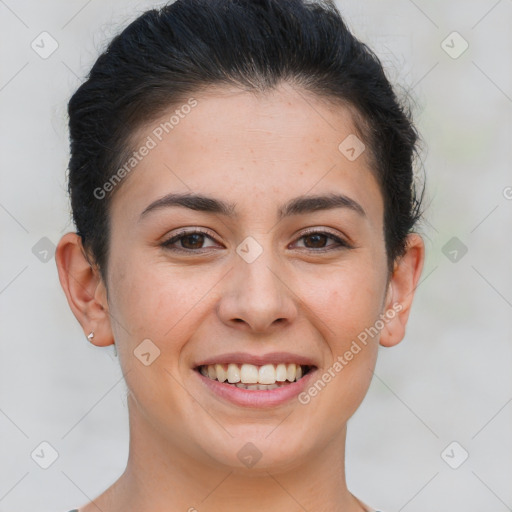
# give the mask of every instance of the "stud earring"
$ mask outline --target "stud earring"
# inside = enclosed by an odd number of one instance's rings
[[[92,340],[94,336],[94,332],[92,330],[88,336],[87,335],[88,340]]]

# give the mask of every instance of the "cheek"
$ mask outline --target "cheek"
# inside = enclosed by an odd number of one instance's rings
[[[308,429],[324,431],[325,438],[330,439],[335,437],[358,408],[367,394],[375,366],[378,350],[378,336],[370,337],[366,329],[374,325],[379,316],[379,292],[365,286],[360,282],[350,285],[351,281],[340,279],[336,288],[332,288],[324,296],[323,302],[317,303],[315,313],[320,319],[316,323],[325,341],[324,347],[329,351],[329,357],[325,357],[323,367],[318,370],[314,379],[299,397],[299,401],[309,419]]]
[[[161,350],[162,360],[174,355],[165,362],[176,364],[176,354],[190,337],[197,326],[194,319],[203,312],[204,304],[202,300],[214,286],[217,277],[212,273],[198,274],[197,270],[173,267],[168,262],[151,259],[145,260],[143,255],[126,257],[117,265],[111,281],[115,283],[111,311],[112,315],[123,327],[116,329],[116,339],[124,340],[122,344],[133,350],[143,339],[151,339]]]
[[[358,269],[340,269],[324,277],[321,281],[317,279],[309,284],[311,290],[309,303],[314,308],[315,314],[323,321],[320,325],[324,326],[323,333],[330,344],[333,351],[340,351],[363,331],[375,323],[381,312],[380,308],[385,290],[385,283],[380,274],[367,267]]]
[[[315,379],[302,395],[301,400],[313,421],[322,429],[328,424],[328,429],[333,436],[354,413],[362,402],[368,390],[377,358],[379,333],[371,329],[379,318],[383,286],[377,277],[368,272],[365,278],[359,274],[358,279],[340,275],[337,280],[332,277],[326,285],[329,286],[327,293],[317,295],[314,302],[314,314],[318,317],[317,324],[331,356],[325,359],[324,367],[320,368]]]

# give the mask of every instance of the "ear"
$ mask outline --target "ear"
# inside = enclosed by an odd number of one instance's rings
[[[387,320],[384,327],[381,332],[380,343],[382,346],[389,347],[396,345],[404,338],[408,319],[414,295],[423,267],[425,255],[425,249],[423,240],[419,234],[412,233],[407,236],[407,244],[406,251],[402,257],[395,263],[394,270],[389,282],[385,303],[384,313],[388,311]]]
[[[94,336],[90,342],[97,346],[107,346],[114,343],[108,311],[107,296],[107,291],[98,269],[90,264],[86,256],[81,237],[75,233],[69,232],[62,237],[57,246],[55,256],[60,282],[72,311],[84,330],[86,336],[93,330]]]

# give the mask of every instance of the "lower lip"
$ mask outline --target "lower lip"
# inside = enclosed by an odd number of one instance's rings
[[[247,390],[233,385],[222,383],[204,376],[197,370],[194,371],[208,389],[218,396],[234,404],[241,406],[259,408],[278,406],[287,402],[297,397],[307,386],[312,377],[315,373],[316,369],[309,371],[306,375],[297,381],[269,390]]]

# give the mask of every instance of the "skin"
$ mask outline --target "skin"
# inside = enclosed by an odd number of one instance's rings
[[[347,490],[344,465],[346,425],[368,391],[379,345],[391,347],[403,339],[413,297],[424,263],[424,243],[418,234],[409,234],[407,250],[388,280],[383,232],[383,198],[372,171],[368,150],[351,162],[337,149],[341,141],[356,132],[348,107],[329,105],[307,92],[282,84],[277,90],[258,95],[227,88],[213,89],[196,97],[199,103],[126,177],[114,195],[111,212],[111,233],[107,283],[102,282],[97,268],[88,264],[78,236],[69,232],[61,238],[56,254],[59,277],[71,309],[87,334],[94,330],[93,345],[107,346],[115,342],[129,392],[130,447],[128,464],[122,476],[96,500],[80,508],[80,512],[183,511],[332,511],[359,512],[367,509]],[[264,409],[242,407],[225,402],[204,388],[192,368],[203,358],[236,351],[262,354],[284,350],[314,358],[321,376],[361,333],[397,304],[402,308],[306,406],[296,401]],[[150,203],[171,192],[194,192],[235,203],[238,219],[177,207],[156,209],[139,221],[140,214]],[[277,219],[277,209],[293,197],[334,192],[345,194],[363,206],[365,217],[345,207]],[[214,239],[182,240],[173,244],[189,253],[174,252],[160,245],[184,227],[205,229]],[[146,367],[132,353],[143,339],[150,339],[160,350],[159,357]],[[253,263],[247,263],[235,250],[248,235],[254,238],[264,251]],[[247,442],[252,442],[263,455],[256,465],[247,469],[236,455]],[[353,248],[340,247],[332,238],[303,238],[305,228],[327,231],[351,243]],[[160,119],[136,132],[137,149],[159,123],[170,118],[165,112]]]

